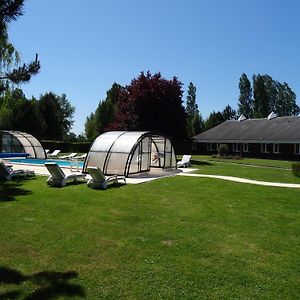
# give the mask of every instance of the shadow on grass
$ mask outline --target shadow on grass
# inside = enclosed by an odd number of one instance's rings
[[[21,289],[17,289],[8,292],[0,293],[0,299],[21,299],[26,300],[49,299],[55,299],[61,297],[78,297],[85,298],[85,292],[83,288],[79,285],[73,284],[68,281],[72,279],[77,278],[78,274],[75,272],[54,272],[46,271],[40,272],[27,276],[16,270],[2,266],[0,269],[0,284],[5,286],[14,285],[23,285],[26,281],[30,281],[38,286],[31,294],[20,298],[23,293]]]
[[[209,162],[205,161],[203,161],[191,160],[191,164],[193,165],[204,166],[213,166],[213,164]]]
[[[87,182],[82,180],[78,180],[77,182],[72,182],[74,181],[67,182],[65,186],[58,185],[54,185],[50,184],[47,186],[50,188],[57,189],[70,187],[74,186],[87,184]]]
[[[22,179],[18,179],[20,180],[4,181],[0,181],[0,201],[14,201],[16,196],[33,194],[32,193],[32,192],[28,190],[21,188],[22,185],[24,180]]]

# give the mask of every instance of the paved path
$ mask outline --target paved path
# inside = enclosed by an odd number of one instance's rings
[[[237,177],[229,176],[211,175],[203,174],[183,173],[181,173],[177,175],[185,176],[198,177],[213,178],[231,181],[242,183],[246,183],[250,184],[266,186],[278,187],[293,188],[300,188],[300,184],[287,183],[267,182],[254,180],[241,178]]]

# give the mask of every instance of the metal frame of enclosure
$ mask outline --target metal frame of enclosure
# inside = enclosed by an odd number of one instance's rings
[[[0,130],[0,153],[27,153],[33,158],[45,159],[46,155],[44,149],[38,140],[30,134],[18,131],[12,131]]]
[[[85,160],[83,171],[87,173],[87,168],[92,166],[100,168],[105,175],[123,175],[127,177],[132,174],[150,171],[151,168],[160,168],[164,169],[171,168],[176,168],[176,158],[174,148],[169,138],[159,134],[152,133],[147,131],[143,132],[137,131],[111,131],[100,135],[93,143]]]

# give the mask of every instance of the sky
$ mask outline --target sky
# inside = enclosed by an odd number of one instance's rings
[[[25,0],[24,15],[10,24],[9,31],[10,40],[19,52],[24,62],[33,61],[37,52],[41,63],[41,71],[27,83],[20,86],[28,97],[37,97],[51,91],[59,95],[64,93],[75,108],[73,132],[77,134],[84,132],[84,124],[88,115],[96,110],[98,103],[106,97],[106,93],[115,81],[123,86],[127,85],[143,71],[153,73],[160,72],[164,78],[169,79],[175,76],[183,83],[183,99],[185,103],[188,86],[191,81],[197,87],[197,102],[201,114],[205,118],[213,111],[223,110],[227,103],[236,110],[239,96],[239,79],[242,73],[246,73],[251,82],[253,74],[268,74],[275,80],[287,82],[297,95],[297,102],[300,106],[300,31],[300,1],[296,0],[135,0]]]

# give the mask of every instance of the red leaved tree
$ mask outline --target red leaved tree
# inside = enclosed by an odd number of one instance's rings
[[[145,75],[143,71],[137,78],[132,80],[131,84],[125,88],[119,96],[115,121],[110,127],[110,129],[119,130],[148,130],[160,132],[175,138],[184,137],[186,133],[186,114],[182,102],[182,83],[175,77],[170,80],[163,78],[160,73],[152,75],[148,71]]]

